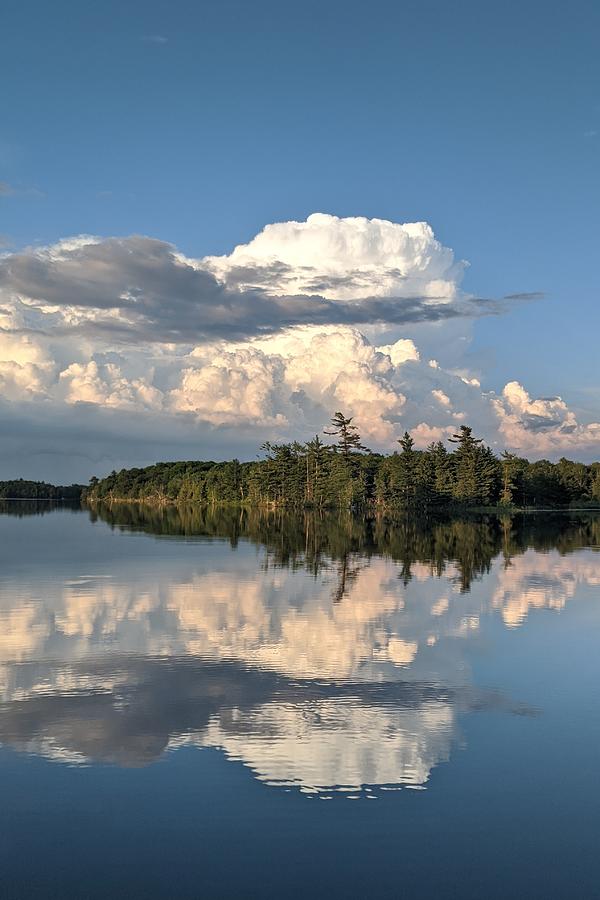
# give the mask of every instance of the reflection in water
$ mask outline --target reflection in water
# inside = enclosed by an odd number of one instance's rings
[[[116,506],[85,513],[57,513],[35,521],[22,560],[6,557],[0,579],[0,743],[74,764],[97,762],[142,766],[183,745],[219,747],[231,758],[243,761],[262,781],[313,792],[370,790],[376,786],[424,786],[434,766],[448,759],[457,737],[457,716],[469,709],[495,707],[511,713],[528,713],[528,708],[472,686],[467,654],[482,629],[498,621],[512,629],[523,624],[532,609],[560,609],[583,588],[600,584],[600,519],[561,517],[388,523],[362,521],[347,516],[294,518],[234,511]],[[68,544],[75,531],[93,553],[86,569]],[[4,516],[0,521],[3,531],[19,529],[20,521]],[[42,546],[50,547],[50,562],[35,564]],[[18,505],[18,516],[40,512]],[[157,541],[143,534],[187,539]]]

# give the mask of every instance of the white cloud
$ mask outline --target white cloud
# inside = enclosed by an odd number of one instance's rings
[[[52,342],[23,335],[0,335],[0,388],[4,400],[14,403],[26,417],[28,403],[40,398],[57,410],[79,404],[110,410],[153,413],[152,425],[158,438],[170,433],[178,418],[182,428],[206,424],[205,440],[209,440],[210,428],[229,428],[222,455],[239,455],[240,428],[245,428],[244,439],[255,449],[265,440],[304,440],[322,430],[337,408],[354,416],[365,442],[376,449],[392,449],[399,434],[409,429],[418,448],[449,437],[456,431],[457,423],[466,422],[498,450],[506,447],[533,456],[575,453],[582,448],[595,453],[600,447],[600,424],[579,425],[573,411],[560,399],[533,400],[521,386],[511,382],[500,395],[483,391],[477,378],[429,364],[410,340],[402,339],[391,345],[375,346],[357,329],[349,326],[297,326],[270,338],[199,344],[188,353],[171,344],[147,345],[115,354],[90,339],[83,342],[63,341],[55,358],[51,357]]]
[[[423,449],[434,442],[445,441],[452,435],[455,430],[453,426],[432,426],[422,422],[411,429],[411,434],[417,448]]]
[[[166,242],[143,236],[101,238],[87,235],[64,239],[48,247],[37,247],[0,255],[0,300],[20,309],[23,327],[39,327],[41,319],[46,332],[60,335],[65,328],[95,337],[133,343],[144,341],[184,343],[219,338],[228,340],[275,332],[293,325],[374,324],[434,321],[474,317],[500,311],[493,303],[468,297],[459,287],[465,264],[454,262],[452,251],[438,243],[428,223],[394,223],[378,219],[346,218],[316,214],[304,221],[270,225],[246,245],[237,247],[230,256],[195,259],[186,256]]]
[[[0,392],[3,397],[15,401],[19,401],[46,396],[49,387],[55,376],[55,367],[52,360],[38,341],[26,334],[16,335],[2,331],[2,314],[0,310]]]
[[[59,377],[61,384],[66,387],[65,399],[67,403],[90,403],[109,407],[142,409],[147,408],[160,407],[162,396],[160,392],[145,380],[141,379],[128,380],[123,375],[119,367],[112,363],[100,364],[93,360],[85,364],[73,363],[61,372]]]
[[[200,345],[191,352],[189,360],[193,365],[184,369],[179,384],[170,394],[175,410],[195,413],[198,417],[217,425],[234,424],[243,421],[259,426],[289,427],[293,436],[301,436],[307,430],[320,431],[333,411],[339,408],[351,410],[367,439],[382,443],[393,441],[395,436],[393,422],[400,417],[406,398],[391,380],[403,362],[393,365],[391,356],[398,360],[419,358],[412,341],[399,341],[388,354],[373,346],[356,328],[330,326],[326,328],[300,327],[289,330],[271,339],[261,339],[235,344]]]
[[[301,222],[282,222],[268,225],[248,243],[239,245],[227,256],[205,258],[203,262],[218,278],[241,289],[259,286],[274,294],[318,294],[332,300],[357,300],[367,297],[404,297],[423,296],[441,304],[456,298],[466,263],[455,262],[453,252],[436,240],[431,226],[424,222],[400,224],[384,220],[361,217],[344,218],[316,212]]]
[[[548,454],[556,454],[561,451],[572,451],[574,447],[582,449],[586,448],[600,448],[600,423],[579,424],[574,413],[560,397],[542,398],[534,399],[518,382],[514,381],[506,385],[500,397],[493,399],[492,403],[499,420],[499,430],[508,447],[518,449],[523,453]]]
[[[285,426],[288,420],[278,407],[287,405],[283,389],[283,362],[275,356],[267,356],[260,350],[252,347],[230,351],[223,348],[205,349],[197,348],[193,357],[196,366],[184,368],[179,385],[171,393],[173,408],[178,411],[194,413],[198,418],[215,425],[247,423],[263,426]]]
[[[431,393],[435,400],[443,407],[447,408],[451,407],[451,402],[447,395],[443,391],[439,389],[432,389]]]
[[[54,421],[74,407],[88,431],[95,412],[153,413],[143,440],[150,454],[170,455],[164,435],[187,434],[196,454],[214,453],[213,433],[220,433],[219,456],[247,454],[266,439],[305,439],[321,431],[337,408],[353,415],[365,441],[376,449],[391,449],[398,435],[408,428],[419,447],[450,436],[463,421],[498,449],[509,448],[534,456],[600,452],[600,423],[581,424],[562,398],[533,399],[521,385],[511,381],[500,395],[482,390],[479,375],[463,366],[471,318],[483,311],[480,301],[471,301],[459,288],[465,264],[455,262],[452,251],[439,243],[427,223],[401,223],[315,214],[305,221],[273,224],[227,256],[192,259],[164,242],[144,237],[104,238],[82,235],[49,246],[0,255],[0,401],[10,405],[25,434],[40,426],[39,403],[54,412]],[[419,322],[417,344],[406,336],[407,323]],[[126,459],[117,451],[120,464],[138,464],[138,455]],[[115,418],[116,441],[123,424]],[[456,349],[447,354],[444,343]]]
[[[413,340],[401,338],[392,344],[377,346],[378,351],[389,356],[393,365],[396,366],[400,365],[404,362],[411,360],[416,361],[420,360],[420,354]]]

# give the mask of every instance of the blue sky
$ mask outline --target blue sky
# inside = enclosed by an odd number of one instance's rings
[[[6,3],[3,8],[1,76],[4,85],[0,134],[0,230],[10,251],[83,233],[103,236],[141,234],[171,242],[190,258],[226,254],[273,222],[304,219],[313,212],[431,223],[437,238],[470,264],[462,288],[490,299],[521,292],[544,292],[544,299],[515,305],[511,313],[477,320],[469,354],[481,373],[482,387],[498,391],[510,380],[522,381],[533,396],[561,394],[586,422],[600,414],[597,350],[599,326],[597,247],[600,222],[600,54],[600,5],[594,2],[388,2],[200,2]]]

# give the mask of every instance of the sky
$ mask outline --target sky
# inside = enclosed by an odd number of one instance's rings
[[[422,447],[468,423],[498,451],[508,448],[531,457],[600,459],[599,294],[600,138],[600,8],[596,2],[408,2],[241,2],[7,3],[3,6],[0,118],[0,476],[83,481],[116,468],[175,458],[253,458],[264,440],[306,439],[322,429],[337,408],[354,415],[367,444],[387,451],[406,427]]]

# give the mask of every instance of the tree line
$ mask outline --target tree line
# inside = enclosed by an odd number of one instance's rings
[[[162,463],[143,468],[114,471],[104,479],[92,478],[84,497],[89,500],[140,500],[158,502],[198,502],[214,504],[226,503],[273,508],[356,509],[377,508],[382,510],[423,509],[448,506],[467,507],[533,507],[600,506],[600,461],[588,465],[563,458],[556,463],[545,460],[533,462],[505,451],[499,457],[464,425],[449,439],[450,448],[441,441],[431,443],[425,450],[417,450],[408,431],[398,440],[399,450],[389,455],[374,453],[364,446],[353,418],[337,411],[324,433],[336,440],[326,444],[318,435],[306,443],[265,443],[262,447],[264,458],[251,462],[230,461],[222,462],[189,461]]]
[[[84,489],[83,485],[58,486],[44,482],[33,481],[21,479],[0,481],[0,499],[6,500],[15,499],[71,500],[76,501],[80,499]]]

